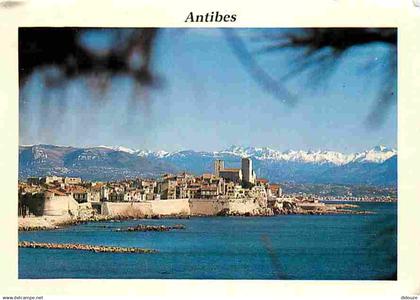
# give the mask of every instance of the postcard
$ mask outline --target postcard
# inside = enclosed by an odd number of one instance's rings
[[[5,67],[1,74],[10,85],[2,87],[4,123],[3,130],[8,135],[1,151],[12,158],[4,164],[5,208],[7,254],[1,260],[14,271],[2,274],[8,284],[1,294],[12,299],[29,294],[33,299],[61,295],[117,295],[126,297],[132,294],[167,297],[175,286],[188,290],[193,284],[214,294],[241,297],[250,289],[254,295],[295,295],[297,285],[304,287],[307,295],[346,296],[366,295],[416,299],[418,292],[418,228],[415,176],[417,122],[415,92],[418,88],[415,72],[418,63],[413,36],[420,11],[415,2],[405,6],[395,2],[350,4],[340,2],[320,5],[311,16],[292,5],[285,11],[261,15],[269,7],[259,7],[260,21],[255,22],[247,9],[166,9],[161,4],[105,3],[108,20],[88,4],[4,1],[0,12],[8,18],[15,14],[23,18],[1,26],[7,36]],[[363,12],[376,7],[371,21],[346,14],[346,10]],[[338,13],[327,18],[324,6]],[[143,19],[135,19],[135,10],[142,10]],[[85,8],[79,15],[65,12]],[[62,294],[53,289],[63,284]]]

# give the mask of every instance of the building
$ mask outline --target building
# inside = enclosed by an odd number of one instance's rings
[[[193,183],[189,184],[186,190],[186,194],[187,198],[191,199],[200,198],[201,192],[201,184],[197,183]]]
[[[269,184],[269,191],[270,195],[274,196],[275,197],[281,197],[282,195],[282,190],[280,186],[281,185],[275,184]]]
[[[134,190],[125,191],[123,201],[134,202],[142,201],[146,200],[146,195],[141,190],[137,189],[132,189]]]
[[[241,167],[243,179],[244,182],[248,183],[255,184],[255,180],[256,178],[255,173],[253,170],[252,164],[252,160],[249,158],[242,158],[241,163]]]
[[[256,176],[253,170],[252,165],[252,160],[249,158],[242,158],[241,163],[241,169],[235,168],[225,168],[223,160],[215,160],[214,165],[214,174],[216,177],[220,177],[228,181],[231,181],[237,183],[241,183],[245,182],[246,183],[255,184]]]
[[[224,161],[222,160],[215,160],[214,165],[214,175],[216,176],[220,176],[220,171],[224,170]]]
[[[177,183],[177,181],[172,179],[168,179],[170,178],[166,179],[162,182],[159,183],[158,188],[158,192],[160,193],[161,197],[161,199],[176,199]]]
[[[256,178],[255,180],[255,184],[261,186],[265,186],[267,189],[269,185],[269,181],[267,179],[263,178]]]
[[[44,204],[43,211],[42,215],[54,216],[73,215],[77,215],[79,207],[77,201],[70,194],[66,193],[56,190],[47,190],[44,194]]]
[[[187,185],[188,187],[187,183],[178,183],[176,189],[176,198],[179,199],[189,198],[188,196]]]
[[[140,186],[143,189],[148,192],[153,192],[157,186],[157,184],[155,180],[142,180]]]
[[[217,185],[213,184],[213,185],[202,186],[200,190],[200,198],[216,198],[218,195],[218,190]]]
[[[40,185],[41,183],[41,178],[39,177],[28,177],[27,179],[27,183],[30,185]]]
[[[110,191],[108,195],[108,199],[106,200],[113,202],[123,202],[124,200],[124,192],[114,191]]]
[[[64,179],[64,183],[67,184],[74,185],[83,183],[82,182],[82,181],[80,177],[65,177]]]
[[[68,189],[68,190],[74,199],[75,200],[79,203],[84,203],[89,202],[91,201],[90,192],[88,192],[88,190],[82,187],[77,186],[77,187],[70,189]]]
[[[54,176],[44,176],[46,177],[42,177],[40,181],[41,183],[46,184],[63,183],[63,179],[62,177]]]
[[[101,186],[100,191],[100,200],[103,201],[107,201],[109,198],[109,187],[106,186],[106,185],[102,185],[104,186]]]
[[[254,186],[250,189],[248,194],[250,197],[257,198],[267,198],[267,193],[265,187],[261,185],[258,185]]]
[[[101,198],[101,190],[102,186],[98,185],[94,185],[96,186],[89,187],[91,188],[88,190],[90,194],[90,202],[100,202]]]
[[[242,169],[232,168],[226,168],[224,169],[219,171],[219,176],[226,180],[231,181],[237,183],[241,183],[243,179]]]
[[[225,193],[227,197],[232,198],[236,198],[234,199],[240,198],[244,198],[245,196],[245,190],[239,185],[234,183],[234,182],[230,182],[226,184],[226,191]]]

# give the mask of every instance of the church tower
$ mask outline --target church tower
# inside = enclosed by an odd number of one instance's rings
[[[224,169],[224,161],[222,160],[215,160],[214,165],[214,174],[219,177],[220,175],[220,171],[223,171]]]
[[[242,172],[243,176],[243,180],[246,182],[254,184],[255,182],[255,174],[252,167],[252,160],[249,158],[242,158],[241,165]]]

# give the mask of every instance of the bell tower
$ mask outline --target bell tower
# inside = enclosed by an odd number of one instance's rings
[[[220,171],[224,170],[224,161],[222,160],[215,160],[214,165],[214,174],[219,177],[220,175]]]

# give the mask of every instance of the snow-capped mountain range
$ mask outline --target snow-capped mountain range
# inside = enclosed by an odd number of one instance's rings
[[[286,161],[306,163],[314,163],[319,164],[330,163],[338,166],[353,162],[364,162],[381,163],[397,154],[397,150],[385,147],[386,146],[377,146],[369,150],[349,154],[345,154],[334,151],[317,151],[289,150],[283,152],[266,147],[259,148],[257,147],[250,147],[232,146],[224,150],[213,152],[196,152],[206,156],[221,157],[225,155],[229,155],[241,157],[251,157],[258,160],[265,160]],[[191,150],[187,150],[172,152],[162,150],[154,152],[147,150],[136,150],[119,146],[115,147],[103,146],[99,146],[117,151],[121,151],[131,154],[135,154],[142,157],[149,157],[160,158],[184,155],[189,152],[193,152]]]
[[[85,179],[106,180],[115,180],[130,177],[157,177],[164,173],[172,173],[185,171],[195,174],[213,171],[213,163],[215,159],[224,159],[226,167],[240,167],[240,157],[250,157],[253,161],[254,168],[258,177],[264,177],[273,182],[291,181],[296,182],[387,185],[396,185],[397,175],[397,151],[383,146],[378,146],[368,150],[356,153],[348,154],[332,151],[314,151],[292,150],[283,152],[265,147],[264,148],[232,146],[224,150],[211,152],[187,150],[174,152],[160,151],[137,150],[119,146],[101,146],[81,148],[77,147],[46,145],[20,146],[19,157],[19,175],[21,179],[31,176],[43,176],[48,174],[72,176],[79,176]]]

